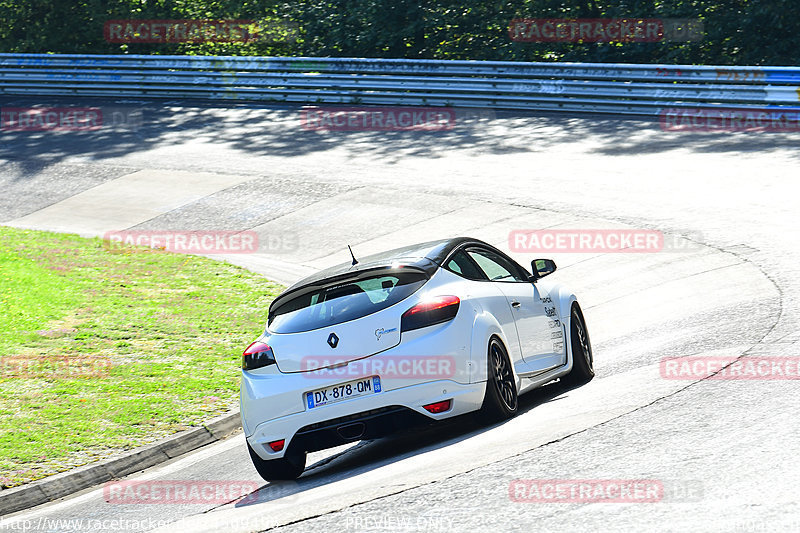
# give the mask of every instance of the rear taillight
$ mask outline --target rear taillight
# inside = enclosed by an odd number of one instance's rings
[[[454,296],[438,296],[433,298],[424,300],[408,310],[402,315],[401,322],[401,331],[409,331],[449,321],[455,317],[459,309],[460,301],[458,297]]]
[[[268,366],[276,363],[272,348],[265,343],[256,341],[247,347],[242,356],[242,369],[247,370],[251,370]]]
[[[425,405],[422,407],[432,414],[436,414],[448,411],[451,407],[451,400],[447,399],[449,400],[438,402],[431,404]]]

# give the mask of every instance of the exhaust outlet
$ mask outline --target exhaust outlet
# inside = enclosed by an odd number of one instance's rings
[[[363,422],[358,422],[351,424],[345,425],[338,427],[336,431],[340,437],[346,440],[353,440],[361,438],[364,434],[366,427]]]

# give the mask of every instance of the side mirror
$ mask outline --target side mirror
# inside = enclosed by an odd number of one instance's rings
[[[556,271],[557,267],[554,261],[549,259],[536,259],[531,262],[532,272],[533,274],[531,279],[535,282],[535,281],[552,273]]]

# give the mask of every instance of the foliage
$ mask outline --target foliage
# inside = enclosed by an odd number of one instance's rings
[[[89,0],[54,2],[45,0],[0,0],[0,52],[264,55],[503,60],[768,65],[796,65],[800,56],[800,4],[795,0],[633,0],[292,0]],[[509,38],[508,25],[512,18],[548,18],[686,18],[702,20],[705,30],[704,39],[694,42],[622,43],[515,43]],[[114,44],[103,40],[103,22],[115,19],[244,19],[258,21],[268,37],[252,42],[224,43]]]
[[[612,2],[597,0],[345,0],[301,0],[284,4],[284,11],[300,24],[304,38],[296,53],[312,56],[437,58],[442,59],[656,63],[779,65],[796,65],[800,56],[800,4],[792,0],[699,0],[666,2],[658,0],[635,0]],[[706,37],[696,42],[622,43],[524,43],[511,41],[508,32],[509,21],[516,18],[684,18],[702,20]]]

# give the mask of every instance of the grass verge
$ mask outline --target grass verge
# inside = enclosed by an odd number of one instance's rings
[[[283,288],[243,269],[210,259],[138,247],[109,251],[100,239],[0,227],[0,486],[6,489],[149,442],[200,423],[233,407],[238,399],[240,351],[262,331],[269,303]]]

